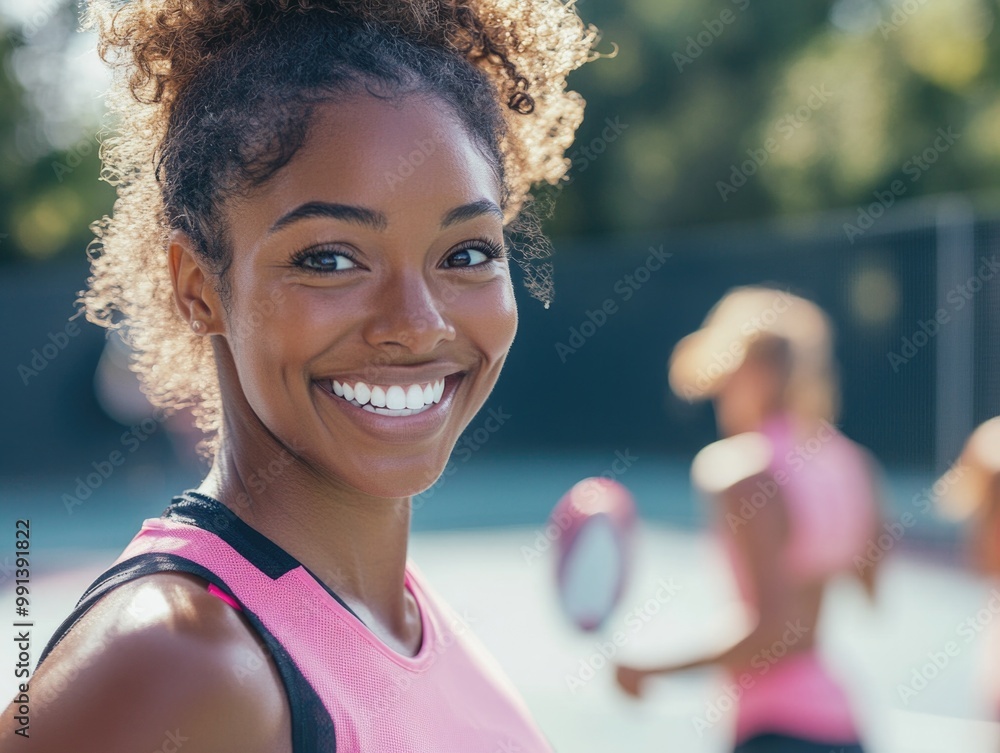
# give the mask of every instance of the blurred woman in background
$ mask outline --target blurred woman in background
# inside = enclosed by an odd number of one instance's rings
[[[745,287],[732,290],[711,310],[701,329],[681,340],[673,351],[668,375],[672,389],[687,400],[712,399],[721,439],[700,451],[692,464],[692,483],[712,505],[717,532],[728,555],[739,592],[756,623],[747,635],[733,646],[693,661],[641,668],[619,665],[616,679],[625,692],[638,698],[648,677],[711,665],[724,667],[738,691],[735,750],[739,753],[799,753],[838,750],[844,753],[861,751],[859,731],[847,697],[818,656],[816,631],[827,584],[837,574],[852,572],[874,597],[875,564],[865,558],[866,548],[880,523],[875,465],[868,452],[842,435],[832,424],[838,408],[838,390],[828,317],[813,303],[774,288]]]
[[[1000,580],[1000,415],[983,423],[970,435],[957,462],[934,484],[942,511],[949,518],[966,520],[968,549],[974,566],[983,574],[995,580]],[[1000,719],[1000,621],[993,619],[987,628],[986,660],[983,664],[985,691],[996,718]]]

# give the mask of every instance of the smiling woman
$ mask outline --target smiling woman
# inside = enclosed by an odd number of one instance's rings
[[[200,486],[176,496],[160,517],[149,519],[115,562],[91,586],[45,648],[33,679],[32,736],[39,750],[126,752],[172,748],[194,751],[551,751],[513,687],[464,624],[431,589],[407,554],[412,496],[430,487],[497,380],[518,325],[504,236],[538,182],[557,183],[569,165],[564,155],[582,116],[583,100],[565,88],[566,75],[589,58],[596,36],[562,0],[268,2],[92,1],[87,20],[99,29],[102,55],[118,73],[109,97],[119,134],[104,145],[105,175],[119,190],[114,216],[97,224],[89,287],[81,299],[92,322],[123,330],[136,353],[134,365],[152,402],[164,409],[193,406],[213,465]],[[544,279],[528,280],[534,294],[548,297]],[[11,730],[2,730],[0,751],[13,750]]]

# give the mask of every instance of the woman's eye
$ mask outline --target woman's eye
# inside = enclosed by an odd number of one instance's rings
[[[447,266],[452,267],[468,267],[477,266],[485,263],[496,257],[496,253],[490,253],[484,250],[474,247],[466,247],[458,250],[449,255],[447,259]]]
[[[316,271],[340,271],[352,268],[358,266],[349,257],[344,254],[331,251],[318,251],[307,254],[299,260],[298,264],[304,268]]]

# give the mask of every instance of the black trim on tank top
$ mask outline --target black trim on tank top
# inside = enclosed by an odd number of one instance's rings
[[[282,645],[252,612],[243,607],[241,611],[264,641],[275,660],[288,699],[291,718],[292,746],[293,753],[336,753],[336,745],[334,723],[321,700]],[[144,553],[126,560],[102,573],[85,592],[70,615],[60,624],[44,649],[35,668],[35,674],[44,660],[69,631],[100,598],[118,586],[141,576],[161,572],[183,572],[195,575],[213,584],[226,594],[239,601],[226,584],[215,574],[197,563],[171,553]]]
[[[326,584],[307,567],[273,541],[252,527],[240,518],[229,508],[213,497],[193,490],[189,490],[173,498],[171,504],[161,513],[161,517],[193,525],[218,536],[252,564],[274,580],[291,570],[301,567],[313,577],[327,593],[364,625],[360,617]]]

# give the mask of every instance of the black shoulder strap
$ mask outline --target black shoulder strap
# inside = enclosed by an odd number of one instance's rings
[[[252,612],[244,608],[241,611],[264,641],[275,660],[287,695],[291,715],[292,743],[293,753],[335,753],[336,747],[333,721],[316,693],[281,644]],[[171,571],[191,573],[213,584],[228,595],[235,597],[229,588],[215,574],[193,561],[168,553],[146,553],[126,560],[110,568],[97,578],[84,594],[71,614],[60,624],[44,649],[36,666],[35,671],[66,634],[103,595],[122,584],[146,574]]]
[[[162,512],[162,517],[195,526],[218,536],[258,569],[274,580],[290,570],[301,567],[309,573],[333,599],[360,621],[358,615],[323,581],[292,555],[244,521],[230,509],[214,498],[199,492],[189,490],[174,498],[171,504]]]

